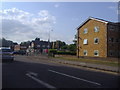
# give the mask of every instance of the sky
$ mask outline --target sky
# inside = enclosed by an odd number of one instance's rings
[[[117,11],[118,7],[118,3],[116,2],[4,2],[2,3],[2,7],[0,10],[0,18],[2,25],[2,37],[6,38],[6,39],[14,41],[19,43],[23,41],[29,41],[33,40],[37,37],[41,39],[47,41],[49,38],[50,40],[51,41],[60,40],[65,42],[68,44],[72,44],[74,39],[74,37],[77,31],[76,28],[82,23],[89,17],[93,17],[102,19],[113,22],[118,22],[118,15]]]

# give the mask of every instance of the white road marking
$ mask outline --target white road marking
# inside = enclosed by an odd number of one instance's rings
[[[66,74],[52,70],[48,70],[48,71],[62,75],[72,78],[79,80],[80,80],[90,83],[98,85],[100,85],[102,84],[91,81],[80,78]]]
[[[29,74],[34,76],[38,76],[38,74],[34,72],[28,71]]]
[[[39,83],[43,85],[48,88],[52,88],[50,89],[54,88],[55,90],[55,87],[47,83],[40,80],[33,76],[32,77],[30,73],[27,73],[26,75],[34,80]]]

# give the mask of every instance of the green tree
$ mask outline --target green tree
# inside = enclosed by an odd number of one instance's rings
[[[68,50],[72,52],[76,52],[76,44],[71,44],[68,46]]]

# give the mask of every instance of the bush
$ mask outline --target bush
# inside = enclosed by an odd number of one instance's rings
[[[49,54],[48,52],[49,56],[53,56],[54,57],[57,52],[57,50],[55,49],[49,49]]]
[[[57,52],[57,50],[55,49],[49,49],[49,53],[51,53],[56,54]]]
[[[64,51],[57,51],[57,54],[60,55],[60,54],[65,55],[76,55],[76,52],[66,51],[68,52]]]
[[[68,51],[58,51],[55,49],[49,49],[49,56],[53,56],[54,58],[55,54],[62,55],[76,55],[76,52]]]

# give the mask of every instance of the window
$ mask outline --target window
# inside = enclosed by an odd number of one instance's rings
[[[85,28],[83,33],[85,34],[88,33],[88,29],[86,28]]]
[[[94,32],[99,32],[99,27],[97,26],[94,27]]]
[[[110,25],[109,28],[109,30],[114,31],[115,30],[115,26],[114,25]]]
[[[37,45],[37,47],[40,47],[40,45]]]
[[[116,38],[116,42],[119,42],[119,40],[120,39]]]
[[[99,38],[94,38],[94,44],[98,44],[99,42]]]
[[[83,52],[84,56],[87,56],[87,50],[84,50]]]
[[[46,45],[41,46],[44,48],[45,46]]]
[[[88,40],[86,39],[84,39],[83,44],[88,44]]]
[[[94,56],[99,56],[99,51],[98,50],[94,50]]]
[[[114,40],[114,38],[109,38],[109,42],[113,42]]]
[[[110,57],[111,55],[112,57],[114,53],[111,49],[109,52]]]

